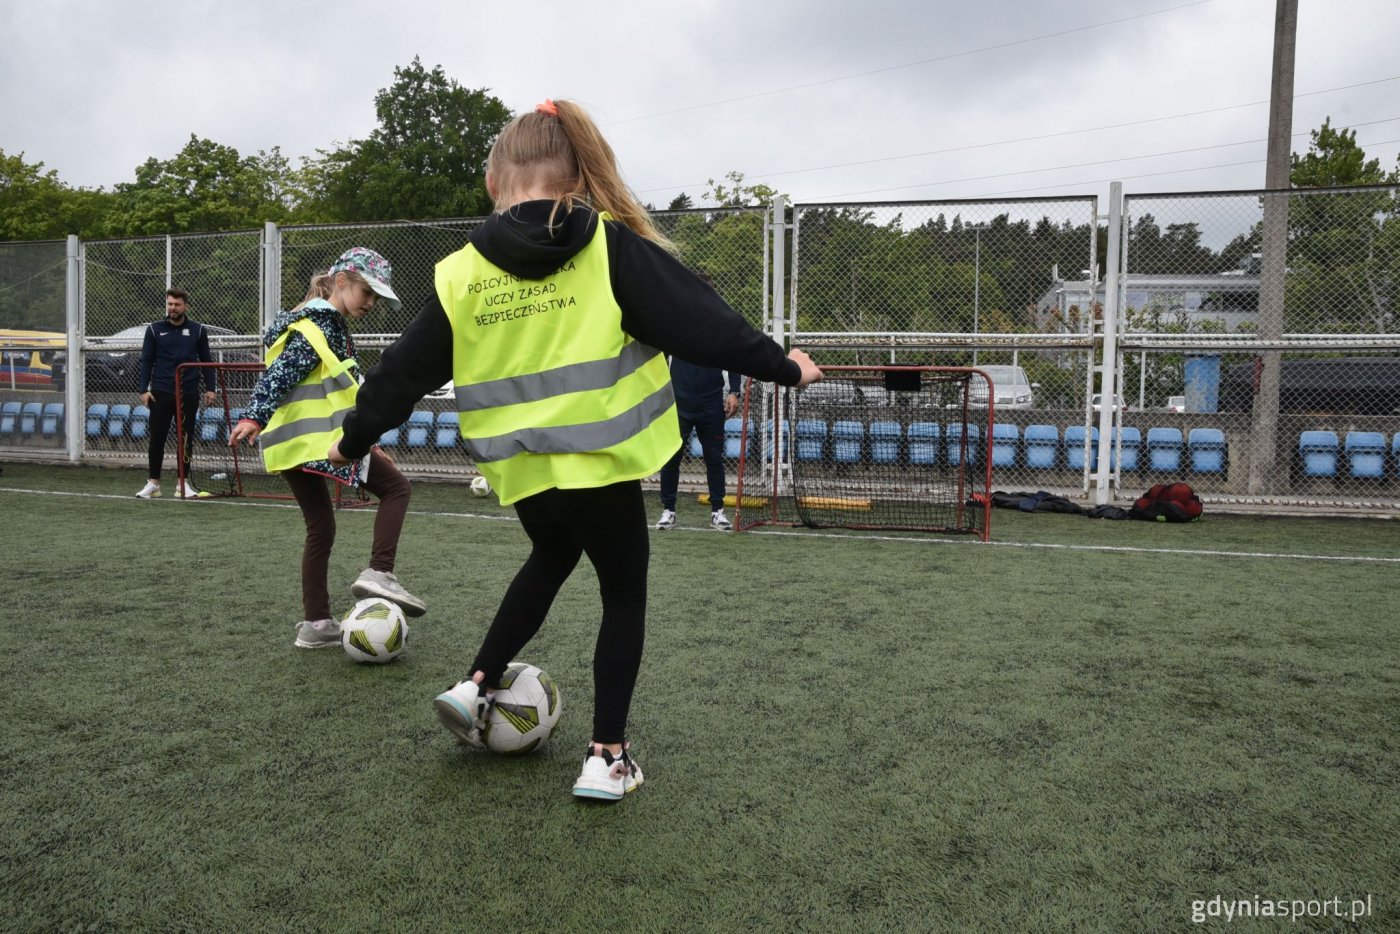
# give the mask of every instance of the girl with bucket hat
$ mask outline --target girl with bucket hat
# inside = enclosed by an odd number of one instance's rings
[[[304,516],[306,532],[301,569],[304,620],[296,624],[296,647],[319,648],[341,644],[340,626],[331,612],[328,580],[330,556],[336,533],[335,513],[327,479],[366,490],[380,499],[374,523],[370,563],[350,589],[357,598],[376,596],[395,602],[411,617],[425,613],[425,604],[399,584],[394,572],[398,542],[411,497],[410,483],[376,445],[363,460],[337,467],[324,458],[327,447],[339,438],[341,421],[354,404],[359,384],[353,341],[345,320],[363,318],[381,301],[396,309],[401,304],[391,285],[392,270],[387,259],[369,248],[356,247],[345,252],[326,272],[313,277],[305,300],[294,308],[280,313],[264,336],[266,369],[252,393],[251,402],[230,434],[230,445],[260,442],[267,471],[284,476]]]

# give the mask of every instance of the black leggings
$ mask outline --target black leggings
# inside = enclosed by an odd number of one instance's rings
[[[649,546],[647,520],[640,481],[628,481],[601,488],[570,490],[551,489],[519,501],[514,506],[534,548],[505,594],[471,669],[484,671],[487,686],[498,685],[505,668],[539,630],[557,594],[585,553],[597,572],[602,602],[602,619],[593,657],[594,703],[592,740],[601,743],[623,743],[628,714],[644,645]]]
[[[148,478],[157,480],[161,478],[164,453],[168,436],[174,420],[176,409],[176,399],[174,394],[160,391],[153,391],[149,417]],[[198,393],[184,395],[181,401],[181,412],[184,434],[184,453],[187,470],[192,458],[192,452],[200,399]]]

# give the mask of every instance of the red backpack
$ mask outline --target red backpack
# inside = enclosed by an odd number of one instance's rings
[[[1203,510],[1202,503],[1188,483],[1156,484],[1136,501],[1130,511],[1131,518],[1163,522],[1190,522],[1199,518]]]

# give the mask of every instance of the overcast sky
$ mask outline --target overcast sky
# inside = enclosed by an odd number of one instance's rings
[[[374,130],[373,95],[416,55],[468,88],[485,88],[518,112],[546,97],[570,97],[590,108],[616,149],[627,180],[642,199],[663,206],[682,191],[698,200],[708,180],[736,170],[800,201],[889,201],[1037,195],[1106,194],[1108,180],[1122,180],[1128,193],[1251,188],[1263,186],[1275,0],[868,0],[862,3],[798,0],[551,0],[488,4],[463,0],[340,0],[330,4],[284,0],[1,0],[0,149],[53,169],[70,186],[107,187],[133,180],[135,167],[150,157],[170,159],[193,134],[250,154],[277,146],[294,161]],[[1400,3],[1395,0],[1299,0],[1293,150],[1302,152],[1325,117],[1357,129],[1359,143],[1390,170],[1400,150]]]

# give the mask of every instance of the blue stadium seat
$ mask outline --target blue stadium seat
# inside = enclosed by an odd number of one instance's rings
[[[1310,430],[1300,433],[1299,448],[1303,475],[1310,477],[1332,477],[1336,475],[1339,452],[1338,436],[1334,431]]]
[[[144,405],[138,405],[132,408],[129,430],[130,436],[135,439],[145,439],[149,433],[149,427],[150,409]]]
[[[899,422],[886,420],[873,421],[869,427],[870,449],[871,462],[879,464],[894,464],[900,459],[900,442],[903,435],[903,430]]]
[[[726,420],[724,424],[724,457],[732,460],[737,461],[741,454],[744,426],[744,420],[740,417],[733,417]]]
[[[445,411],[438,413],[436,419],[436,429],[434,435],[434,446],[441,449],[451,449],[456,447],[461,437],[459,429],[459,417],[457,411]]]
[[[1086,432],[1083,425],[1073,425],[1066,427],[1064,434],[1064,448],[1066,465],[1070,470],[1081,471],[1085,468],[1086,457],[1084,447]],[[1097,470],[1099,432],[1097,427],[1091,427],[1088,434],[1089,441],[1088,462],[1091,470]]]
[[[52,402],[44,405],[41,420],[41,434],[45,437],[54,437],[62,433],[64,419],[64,402]]]
[[[795,460],[806,461],[819,461],[824,458],[828,432],[827,422],[820,419],[799,419],[795,427],[796,447],[794,453]]]
[[[400,435],[400,427],[394,427],[384,432],[380,437],[378,444],[382,447],[391,447],[399,443]]]
[[[1187,448],[1189,453],[1192,473],[1225,473],[1227,468],[1227,451],[1225,434],[1218,428],[1191,428],[1187,436]]]
[[[109,405],[98,403],[89,405],[85,422],[85,435],[91,438],[100,437],[104,434]]]
[[[120,438],[125,436],[132,408],[129,404],[114,404],[109,410],[107,425],[107,435],[112,438]]]
[[[21,403],[17,401],[7,401],[0,408],[0,435],[17,434],[21,409]]]
[[[832,439],[831,449],[833,462],[842,464],[857,463],[861,460],[866,427],[863,422],[851,420],[839,420],[833,423],[831,435]]]
[[[959,422],[948,426],[945,435],[946,462],[951,466],[956,466],[962,464],[963,440],[962,431],[963,427]],[[980,462],[979,450],[981,439],[980,427],[976,425],[968,425],[966,444],[967,460],[968,465],[975,465]]]
[[[1027,426],[1024,433],[1025,459],[1028,467],[1038,469],[1054,469],[1058,463],[1059,435],[1058,428],[1052,425],[1039,424]]]
[[[1119,464],[1119,455],[1118,448],[1121,447],[1121,472],[1132,472],[1138,470],[1139,454],[1141,443],[1141,433],[1139,428],[1126,426],[1121,429],[1121,439],[1115,437],[1116,442],[1110,450],[1110,465],[1117,468]]]
[[[992,451],[991,455],[993,467],[1015,467],[1017,462],[1017,451],[1020,435],[1019,427],[1013,424],[998,423],[993,426],[992,437]]]
[[[1147,436],[1148,469],[1157,472],[1175,472],[1181,469],[1183,443],[1183,436],[1180,429],[1173,427],[1157,427],[1149,429]]]
[[[202,442],[218,442],[227,440],[225,433],[225,410],[218,406],[211,406],[205,408],[199,415],[197,431],[197,438]]]
[[[30,435],[37,433],[42,415],[42,404],[37,402],[30,402],[22,405],[20,416],[20,433]]]
[[[428,411],[414,410],[405,424],[407,430],[405,442],[407,447],[411,448],[428,447],[429,437],[434,424],[434,414]]]
[[[940,426],[936,423],[928,422],[912,422],[906,432],[908,457],[911,464],[926,465],[936,465],[939,461]]]
[[[1386,443],[1384,435],[1378,432],[1356,431],[1348,431],[1345,437],[1344,446],[1351,476],[1355,478],[1380,479],[1385,476]]]

